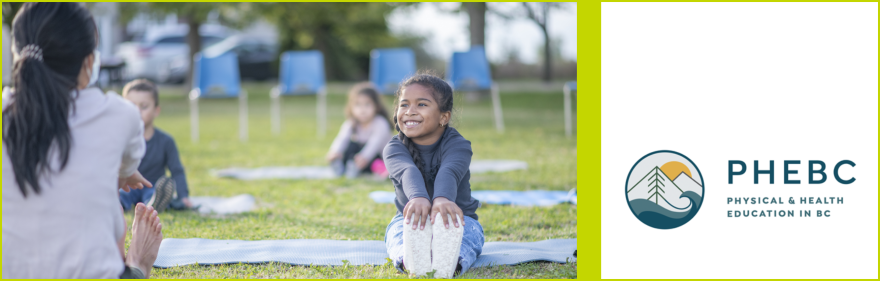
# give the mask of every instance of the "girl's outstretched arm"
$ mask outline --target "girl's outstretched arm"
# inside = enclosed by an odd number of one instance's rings
[[[435,178],[433,199],[440,197],[444,197],[454,202],[456,201],[459,185],[468,172],[473,152],[471,148],[471,143],[458,134],[452,134],[450,140],[446,143],[444,148],[440,153],[441,160],[439,169]]]
[[[358,164],[358,168],[362,169],[368,165],[382,150],[391,138],[391,129],[387,119],[383,116],[376,116],[370,126],[370,137],[355,157],[359,157],[365,161],[364,165]]]
[[[327,161],[330,162],[335,159],[342,156],[342,152],[347,148],[348,142],[351,136],[353,123],[350,119],[343,122],[340,128],[340,130],[332,143],[330,148],[327,154]]]
[[[413,225],[413,230],[419,225],[423,230],[429,217],[430,207],[429,197],[425,185],[423,176],[414,162],[412,156],[403,143],[395,137],[386,145],[383,151],[383,156],[386,167],[393,182],[398,183],[407,198],[408,202],[404,210],[405,219],[409,222],[413,217],[417,220]]]
[[[403,143],[395,137],[386,145],[383,151],[383,158],[390,177],[400,183],[408,200],[412,200],[419,197],[429,198],[425,185],[423,176],[414,162],[412,156]]]
[[[459,221],[448,222],[448,215],[462,219],[464,215],[462,210],[456,203],[458,193],[459,185],[469,170],[472,154],[471,143],[460,135],[456,133],[450,135],[450,139],[445,145],[439,156],[441,157],[440,167],[436,176],[434,186],[433,203],[431,215],[433,219],[438,213],[442,214],[443,224],[447,229],[452,223],[455,227],[459,227]],[[464,221],[462,220],[460,225],[464,225]]]
[[[357,156],[363,157],[366,161],[372,161],[376,155],[378,155],[388,143],[391,138],[391,130],[388,121],[382,116],[377,116],[370,125],[371,132],[369,138],[362,149],[358,152]],[[363,169],[366,165],[359,167]],[[369,165],[369,162],[366,164]]]

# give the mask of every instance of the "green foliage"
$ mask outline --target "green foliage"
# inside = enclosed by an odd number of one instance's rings
[[[299,2],[277,3],[215,3],[155,2],[141,3],[127,2],[120,4],[120,20],[123,24],[128,22],[137,14],[143,12],[156,16],[175,14],[181,19],[189,22],[204,23],[209,13],[218,12],[220,23],[235,28],[241,28],[258,19],[263,18],[276,25],[279,31],[279,50],[320,50],[324,54],[327,79],[352,81],[364,80],[368,77],[370,52],[374,48],[407,47],[413,48],[416,54],[418,65],[435,69],[442,69],[444,64],[428,54],[423,47],[424,37],[410,34],[396,36],[391,34],[388,28],[386,18],[394,9],[418,5],[414,3],[315,3]]]
[[[383,3],[267,3],[261,4],[256,8],[271,22],[275,23],[280,31],[280,50],[304,50],[317,49],[325,54],[325,70],[329,80],[363,80],[367,78],[370,52],[373,48],[398,47],[403,41],[393,36],[388,29],[386,18],[397,6]],[[417,39],[409,43],[419,43]]]
[[[284,97],[282,105],[282,135],[274,136],[270,133],[268,93],[271,83],[247,83],[243,85],[249,93],[250,139],[244,145],[237,140],[237,99],[201,100],[201,142],[193,145],[189,138],[189,108],[184,88],[160,88],[162,113],[156,120],[156,126],[175,137],[193,196],[232,196],[245,193],[253,195],[257,201],[257,210],[242,214],[222,216],[204,216],[191,212],[170,211],[160,214],[165,238],[239,239],[244,240],[295,239],[383,240],[385,228],[396,212],[394,204],[378,204],[369,199],[369,193],[378,190],[393,190],[390,181],[376,181],[369,179],[240,181],[213,177],[210,170],[231,167],[290,166],[326,165],[323,159],[333,137],[332,133],[322,140],[315,138],[315,96]],[[466,103],[460,98],[455,100],[457,111],[452,124],[472,143],[475,159],[517,159],[530,163],[527,171],[473,175],[470,180],[473,190],[569,190],[577,186],[576,167],[576,138],[564,137],[563,117],[559,109],[563,103],[561,93],[518,94],[504,93],[502,97],[507,128],[504,135],[495,132],[490,101]],[[564,204],[548,207],[523,207],[484,205],[477,211],[488,242],[498,241],[523,242],[557,239],[577,238],[577,205]],[[279,263],[173,267],[168,269],[152,269],[156,278],[405,278],[388,260],[383,266],[293,266]],[[577,264],[530,263],[522,265],[473,268],[460,278],[577,278]],[[328,132],[335,132],[344,120],[342,113],[348,89],[331,84],[328,99]],[[390,106],[392,99],[386,96],[383,101]],[[131,212],[126,218],[131,222]]]
[[[4,25],[11,29],[14,17],[20,9],[24,4],[24,2],[3,2],[2,7],[3,25]]]
[[[119,2],[120,22],[124,24],[134,18],[138,13],[146,13],[152,16],[159,17],[171,14],[174,14],[183,20],[199,23],[204,23],[210,13],[214,11],[219,12],[221,17],[236,13],[242,3],[219,2],[217,3],[199,2]]]

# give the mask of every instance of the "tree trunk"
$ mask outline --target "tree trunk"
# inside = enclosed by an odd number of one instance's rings
[[[312,30],[313,38],[313,44],[310,49],[318,50],[323,54],[338,54],[331,50],[331,45],[329,41],[331,39],[329,34],[332,34],[329,27],[321,25]],[[340,56],[328,56],[330,55],[324,57],[325,80],[345,80],[344,69],[338,69],[338,66],[342,66],[341,61],[345,59]]]
[[[546,83],[550,83],[552,79],[552,65],[551,44],[550,40],[549,33],[545,24],[542,29],[544,35],[545,43],[544,50],[545,48],[544,57],[544,66],[543,81]]]
[[[187,20],[189,30],[186,39],[187,43],[189,47],[189,62],[190,62],[188,71],[187,80],[185,84],[187,88],[185,89],[191,89],[193,85],[194,77],[193,75],[195,66],[194,61],[195,56],[201,49],[201,38],[199,34],[199,30],[201,23],[197,22],[191,18]]]
[[[487,8],[486,3],[482,2],[466,2],[462,3],[466,7],[469,18],[470,44],[472,46],[480,45],[481,46],[485,46],[485,16]]]

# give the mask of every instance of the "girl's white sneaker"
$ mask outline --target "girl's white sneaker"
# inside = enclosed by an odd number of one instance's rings
[[[455,227],[452,215],[448,215],[449,225],[448,230],[444,224],[440,213],[433,220],[439,224],[434,227],[434,236],[431,244],[433,258],[431,266],[432,270],[436,270],[434,276],[436,278],[452,278],[455,271],[458,265],[460,251],[464,228],[458,215],[455,216],[459,223],[459,227]]]
[[[431,254],[432,224],[430,218],[426,223],[424,230],[418,228],[414,230],[411,224],[404,223],[403,239],[404,253],[404,266],[410,275],[422,276],[431,271],[431,263],[432,265]],[[419,219],[412,217],[412,223],[418,223]]]

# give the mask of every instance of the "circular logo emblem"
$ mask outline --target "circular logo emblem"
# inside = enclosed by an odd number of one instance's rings
[[[700,209],[705,189],[702,176],[696,165],[683,154],[668,150],[661,150],[647,154],[637,161],[631,169],[627,177],[625,192],[629,207],[635,216],[643,223],[651,227],[662,229],[671,229],[683,225],[692,219]]]

